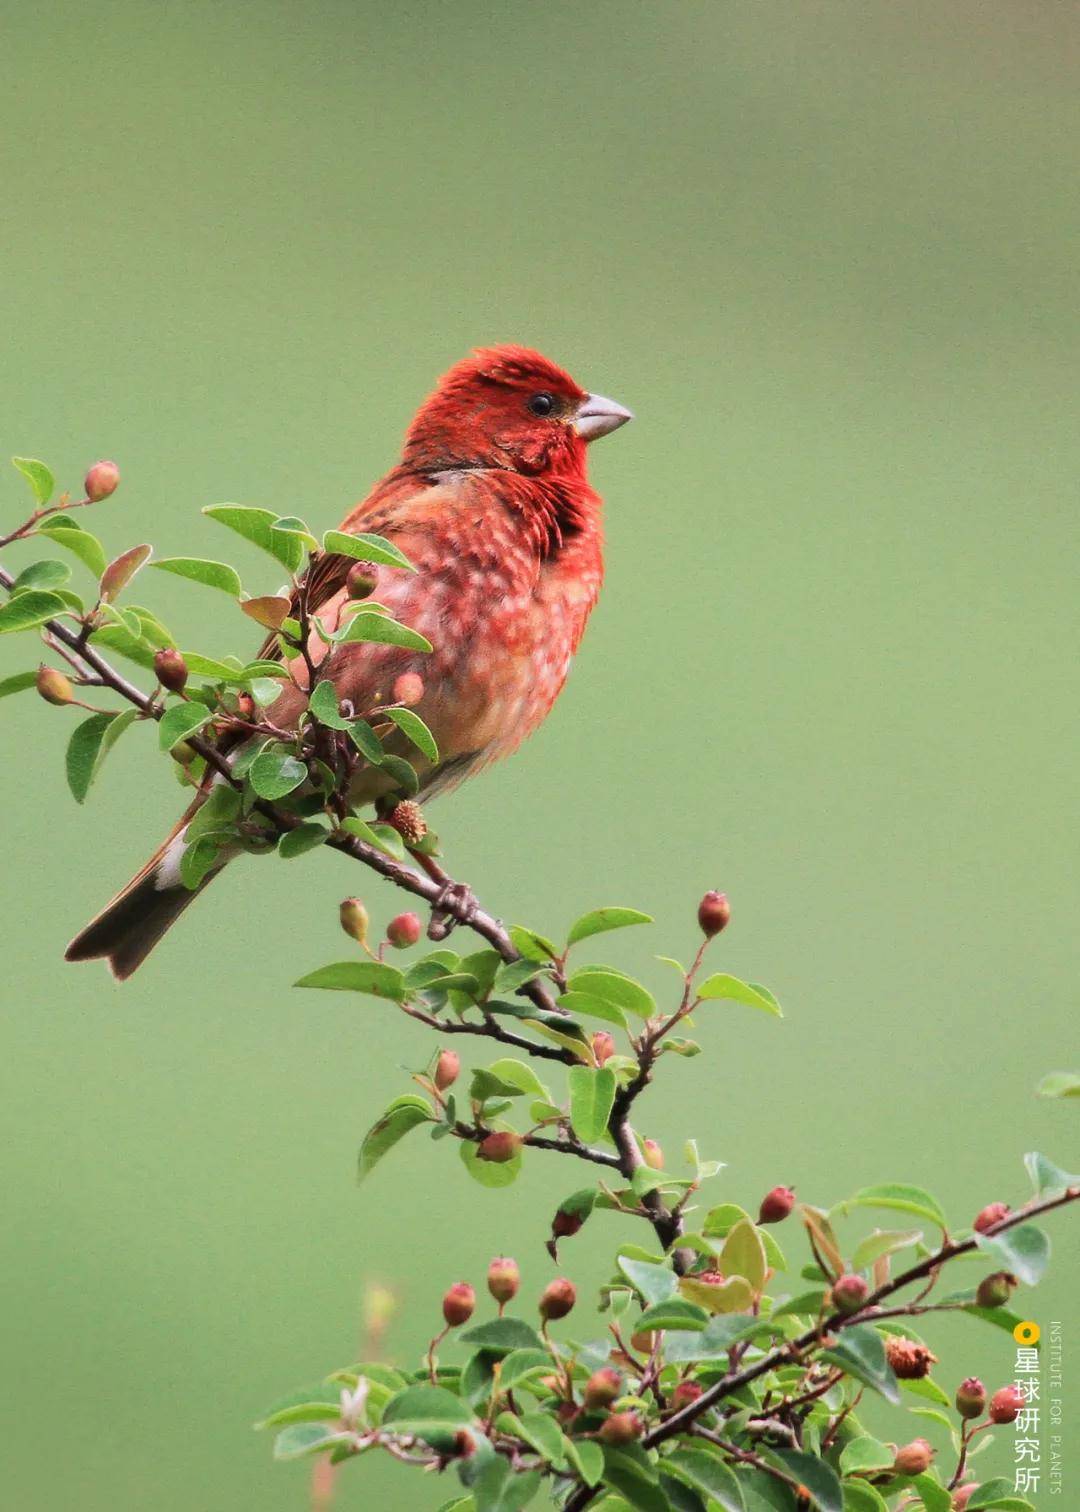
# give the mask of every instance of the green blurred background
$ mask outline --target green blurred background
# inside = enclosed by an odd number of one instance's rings
[[[331,525],[394,459],[405,422],[438,373],[477,342],[527,341],[636,410],[637,423],[594,450],[592,475],[608,500],[609,580],[565,697],[522,754],[432,811],[455,867],[501,915],[554,931],[594,903],[632,903],[658,919],[606,953],[662,986],[651,952],[688,953],[699,892],[726,887],[737,915],[717,960],[773,986],[788,1010],[783,1024],[728,1006],[700,1018],[705,1055],[666,1066],[645,1123],[674,1156],[688,1133],[729,1164],[712,1199],[747,1202],[781,1179],[823,1204],[890,1177],[930,1185],[961,1223],[986,1199],[1023,1197],[1022,1151],[1041,1147],[1069,1169],[1080,1162],[1076,1107],[1033,1098],[1042,1071],[1075,1064],[1076,475],[1077,17],[1070,7],[1023,4],[627,4],[107,3],[5,8],[2,447],[46,458],[71,487],[98,455],[118,458],[124,485],[95,521],[113,551],[147,538],[160,553],[230,556],[253,592],[276,587],[274,566],[199,517],[200,506],[230,498]],[[384,886],[333,855],[235,867],[130,984],[60,962],[64,942],[132,871],[172,821],[179,792],[145,737],[119,746],[85,810],[75,809],[61,776],[68,717],[28,696],[3,703],[3,890],[5,1453],[3,1504],[22,1509],[305,1509],[308,1468],[276,1465],[249,1425],[277,1394],[356,1356],[364,1283],[388,1281],[402,1299],[388,1348],[408,1360],[431,1333],[443,1287],[509,1247],[534,1292],[552,1271],[540,1245],[553,1205],[579,1178],[538,1158],[506,1194],[472,1185],[452,1150],[415,1139],[358,1193],[352,1178],[357,1137],[428,1049],[417,1029],[376,1004],[290,992],[299,973],[343,954],[336,901],[358,889],[383,923],[396,904]],[[140,588],[192,648],[244,653],[258,636],[222,595],[154,574]],[[453,1490],[372,1461],[342,1477],[336,1506],[427,1510]],[[934,1328],[949,1390],[965,1370],[1007,1378],[1012,1341],[964,1319]],[[1072,1328],[1080,1219],[1054,1219],[1054,1277],[1022,1310]],[[589,1287],[628,1228],[601,1216],[563,1254],[566,1268]],[[0,673],[27,665],[28,643],[0,646]],[[1,509],[14,522],[26,497],[12,472]]]

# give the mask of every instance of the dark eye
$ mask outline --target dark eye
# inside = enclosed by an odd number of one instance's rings
[[[546,392],[540,392],[529,399],[527,407],[534,415],[542,417],[550,415],[554,408],[555,401],[552,395]]]

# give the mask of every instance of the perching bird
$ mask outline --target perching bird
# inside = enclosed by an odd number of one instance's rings
[[[386,737],[386,749],[408,757],[418,769],[421,798],[443,791],[512,750],[543,721],[560,692],[602,581],[601,500],[586,478],[586,445],[633,418],[622,405],[582,390],[564,371],[534,351],[514,345],[479,350],[450,369],[418,412],[406,435],[401,461],[343,521],[342,531],[376,533],[394,543],[417,568],[416,574],[380,567],[376,596],[398,620],[424,634],[435,649],[429,654],[386,645],[347,642],[330,650],[313,634],[311,657],[358,714],[388,699],[395,680],[403,673],[418,673],[425,689],[416,710],[436,737],[439,764],[429,765],[397,737]],[[117,978],[130,976],[195,895],[178,879],[185,827],[205,796],[204,791],[142,870],[68,946],[69,961],[105,957]],[[309,605],[329,630],[335,629],[347,600],[348,557],[323,555],[309,569]],[[288,684],[269,712],[276,726],[294,728],[306,705],[306,692]],[[355,804],[373,800],[386,785],[377,768],[363,767],[349,797]],[[306,674],[300,658],[291,668],[301,684]]]

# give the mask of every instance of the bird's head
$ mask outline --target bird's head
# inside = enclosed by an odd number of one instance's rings
[[[567,373],[534,350],[508,345],[478,350],[449,370],[418,412],[407,434],[404,455],[405,464],[427,470],[461,467],[501,467],[528,474],[584,472],[586,445],[632,419],[631,412],[613,401],[584,391]]]

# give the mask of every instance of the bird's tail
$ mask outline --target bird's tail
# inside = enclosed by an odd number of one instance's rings
[[[65,960],[76,961],[105,958],[114,976],[121,981],[133,973],[179,916],[217,873],[218,868],[210,871],[197,888],[191,891],[180,882],[179,863],[186,827],[204,799],[201,794],[144,867],[69,944],[65,953]]]

